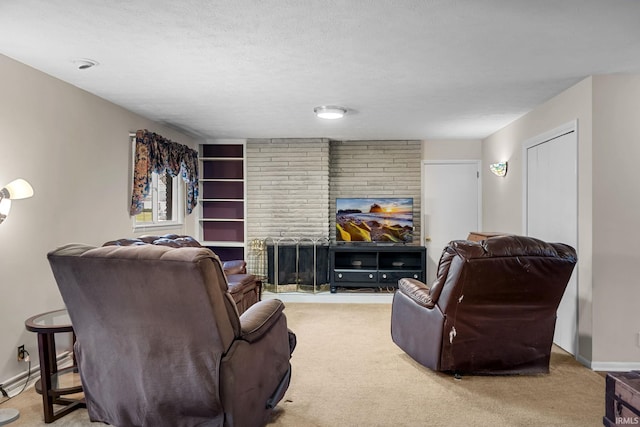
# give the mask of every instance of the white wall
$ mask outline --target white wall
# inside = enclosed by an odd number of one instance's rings
[[[422,160],[479,160],[482,156],[482,140],[424,140],[422,143]]]
[[[0,57],[0,186],[18,177],[28,180],[35,189],[35,197],[14,202],[10,215],[0,228],[0,384],[26,370],[26,364],[16,361],[16,346],[24,344],[37,365],[36,334],[25,331],[24,320],[35,314],[61,308],[63,304],[46,258],[47,252],[70,241],[98,245],[111,239],[135,235],[128,212],[130,188],[130,153],[129,132],[146,128],[175,141],[196,148],[196,141],[81,90],[3,56]],[[188,217],[186,226],[178,229],[164,229],[159,231],[193,234],[193,221]]]
[[[619,363],[635,363],[635,369],[640,369],[640,284],[640,254],[635,243],[640,242],[640,178],[638,173],[640,158],[640,75],[608,75],[593,77],[593,302],[593,362],[606,368],[610,362]]]

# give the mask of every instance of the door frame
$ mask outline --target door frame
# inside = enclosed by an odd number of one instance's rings
[[[576,143],[575,161],[576,179],[575,184],[576,204],[575,208],[576,216],[576,223],[575,248],[578,252],[580,235],[579,228],[579,158],[579,144],[578,121],[579,120],[575,119],[534,137],[525,140],[522,145],[522,192],[523,196],[522,203],[522,231],[523,235],[528,235],[528,150],[532,147],[545,143],[570,133],[574,133]],[[573,272],[576,282],[575,319],[574,319],[576,330],[574,341],[575,352],[573,355],[576,359],[580,353],[579,344],[579,321],[580,313],[579,294],[580,290],[579,269],[576,267]]]
[[[443,165],[458,164],[474,164],[477,166],[478,180],[477,178],[478,221],[479,227],[482,227],[482,214],[483,210],[482,203],[482,160],[423,160],[421,168],[421,208],[422,218],[420,218],[421,224],[421,245],[425,247],[426,242],[425,217],[425,191],[426,187],[425,180],[425,170],[428,165],[445,164]]]

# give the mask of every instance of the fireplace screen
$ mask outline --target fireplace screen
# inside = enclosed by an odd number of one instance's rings
[[[328,241],[318,241],[302,239],[281,239],[277,241],[267,241],[266,245],[267,255],[267,283],[277,286],[286,285],[292,285],[298,290],[310,289],[316,291],[318,286],[328,284],[329,246]]]

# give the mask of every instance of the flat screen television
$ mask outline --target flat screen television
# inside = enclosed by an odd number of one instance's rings
[[[405,244],[413,242],[413,198],[336,198],[336,242],[367,242],[393,244]]]

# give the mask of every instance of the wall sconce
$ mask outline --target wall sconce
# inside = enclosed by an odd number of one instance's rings
[[[11,206],[11,200],[22,199],[32,197],[34,193],[32,186],[24,179],[16,179],[0,189],[0,224],[5,220],[9,213]]]
[[[497,176],[502,177],[506,176],[507,170],[507,163],[505,160],[504,162],[500,162],[492,164],[491,163],[489,167],[491,171],[491,172]]]

